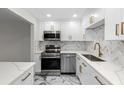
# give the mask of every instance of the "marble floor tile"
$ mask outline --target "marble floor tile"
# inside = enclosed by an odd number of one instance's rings
[[[80,81],[78,79],[75,75],[67,75],[53,76],[47,76],[35,75],[35,79],[34,84],[37,85],[80,85]]]

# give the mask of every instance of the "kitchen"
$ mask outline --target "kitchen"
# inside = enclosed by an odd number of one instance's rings
[[[25,23],[29,33],[27,34],[30,39],[30,41],[28,37],[27,42],[21,44],[26,46],[16,53],[23,51],[21,56],[25,54],[26,58],[22,57],[19,61],[19,58],[15,59],[11,57],[11,59],[6,57],[1,59],[0,66],[0,72],[5,75],[1,75],[2,79],[0,80],[0,84],[3,85],[11,84],[12,85],[71,85],[124,85],[124,70],[123,65],[124,67],[123,59],[124,51],[123,47],[124,43],[124,27],[123,29],[124,23],[123,24],[124,16],[123,8],[118,9],[116,8],[17,8],[9,8],[1,10],[9,13],[10,14],[15,15],[14,18],[10,17],[13,21],[16,16],[18,18],[13,22],[18,22],[17,19],[23,24]],[[24,52],[26,51],[28,49],[29,49],[28,54]],[[24,50],[23,49],[27,46],[29,47]],[[6,78],[10,74],[10,78]],[[8,73],[5,73],[9,71],[13,71]],[[24,26],[21,23],[20,26]],[[25,45],[29,41],[28,45]],[[0,13],[5,13],[3,12],[0,11]],[[25,31],[23,31],[23,36]],[[24,27],[19,27],[22,28]],[[21,41],[16,41],[19,42]]]

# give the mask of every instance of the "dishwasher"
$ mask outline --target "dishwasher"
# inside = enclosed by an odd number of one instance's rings
[[[70,53],[62,53],[61,56],[61,74],[67,74],[65,73],[70,74],[75,74],[76,72],[76,54]]]

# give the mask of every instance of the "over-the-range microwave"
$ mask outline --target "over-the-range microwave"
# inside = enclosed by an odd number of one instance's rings
[[[60,41],[60,31],[44,31],[44,40],[47,41]]]

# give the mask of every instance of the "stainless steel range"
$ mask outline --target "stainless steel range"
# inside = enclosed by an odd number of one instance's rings
[[[45,46],[45,50],[41,55],[41,73],[44,75],[60,75],[60,71],[61,67],[60,68],[61,62],[60,64],[61,60],[60,57],[61,59],[60,54],[60,46],[54,45],[47,45]]]

